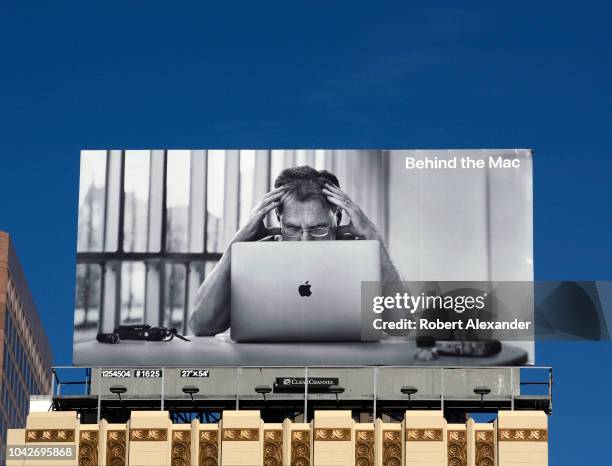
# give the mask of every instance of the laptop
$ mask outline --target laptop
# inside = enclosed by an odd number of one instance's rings
[[[362,341],[362,324],[361,285],[364,281],[379,282],[368,286],[369,293],[381,293],[375,289],[380,287],[381,276],[380,245],[378,241],[337,241],[254,242],[234,243],[231,252],[231,339],[238,342],[315,342]],[[373,319],[374,315],[366,310],[363,314]]]

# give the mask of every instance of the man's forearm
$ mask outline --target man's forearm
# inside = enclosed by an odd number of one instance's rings
[[[380,243],[381,247],[381,261],[382,275],[383,289],[385,286],[385,284],[396,283],[402,280],[400,275],[392,261],[385,244],[381,241]]]
[[[229,247],[209,276],[205,280],[200,287],[197,293],[196,298],[195,308],[189,319],[189,326],[196,336],[209,336],[223,332],[229,328],[230,322],[230,286],[231,268],[230,251]]]
[[[382,277],[382,296],[393,296],[397,293],[407,292],[406,284],[402,280],[401,276],[393,263],[386,247],[381,240],[381,255]],[[384,321],[389,322],[402,318],[410,318],[409,312],[405,310],[399,312],[397,311],[385,310],[382,315]],[[387,330],[384,332],[391,336],[405,337],[414,332],[401,330]]]

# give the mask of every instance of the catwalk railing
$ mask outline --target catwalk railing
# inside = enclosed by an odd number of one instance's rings
[[[223,410],[238,409],[256,409],[262,411],[264,419],[282,420],[287,417],[311,420],[315,409],[349,409],[356,413],[368,413],[373,419],[384,414],[400,421],[405,410],[441,410],[448,417],[478,412],[540,410],[550,414],[552,410],[553,388],[552,367],[412,367],[229,367],[185,368],[138,368],[134,367],[92,368],[55,367],[52,397],[54,410],[78,410],[89,422],[101,419],[116,420],[126,419],[132,410],[167,410],[174,416],[182,415],[184,419],[218,417]]]

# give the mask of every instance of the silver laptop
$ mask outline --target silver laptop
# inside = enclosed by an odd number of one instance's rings
[[[297,241],[293,242],[270,242],[234,243],[231,252],[231,339],[239,342],[362,341],[362,331],[361,283],[365,281],[381,283],[380,243],[376,241]]]

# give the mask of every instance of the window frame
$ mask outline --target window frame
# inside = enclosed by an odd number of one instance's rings
[[[121,317],[121,264],[132,261],[145,263],[145,278],[144,291],[145,307],[143,323],[154,326],[163,324],[165,305],[165,264],[182,264],[185,268],[184,322],[180,332],[188,333],[187,325],[189,312],[190,284],[189,277],[199,262],[204,270],[206,263],[219,261],[222,256],[222,252],[209,252],[206,247],[207,215],[202,219],[202,225],[197,226],[189,225],[190,236],[188,242],[191,247],[196,240],[191,237],[191,233],[195,231],[201,232],[202,252],[174,252],[168,251],[166,236],[167,204],[167,170],[168,150],[150,150],[149,193],[149,226],[147,234],[147,251],[139,252],[124,252],[125,190],[125,150],[106,151],[106,166],[103,251],[77,251],[77,264],[96,264],[101,267],[100,288],[100,307],[97,332],[111,332],[119,324]],[[230,168],[236,163],[226,150],[225,169],[226,182],[225,195],[230,188],[236,190],[239,180],[229,179],[234,170],[228,176],[228,165]],[[230,219],[237,218],[238,206],[232,205],[234,195],[224,199],[224,217]],[[195,192],[202,196],[197,205],[204,207],[206,213],[207,200],[206,185],[199,189],[190,189],[190,196]],[[196,153],[203,158],[204,183],[205,183],[208,163],[208,151],[191,150],[191,157]],[[190,169],[191,182],[202,182],[201,177],[196,180],[192,162]],[[224,230],[223,235],[224,241],[235,232]],[[158,196],[152,193],[160,187],[161,180],[161,203]],[[234,227],[236,222],[228,221],[228,227]],[[157,281],[158,286],[149,286],[151,281]],[[190,217],[194,214],[190,201]]]

